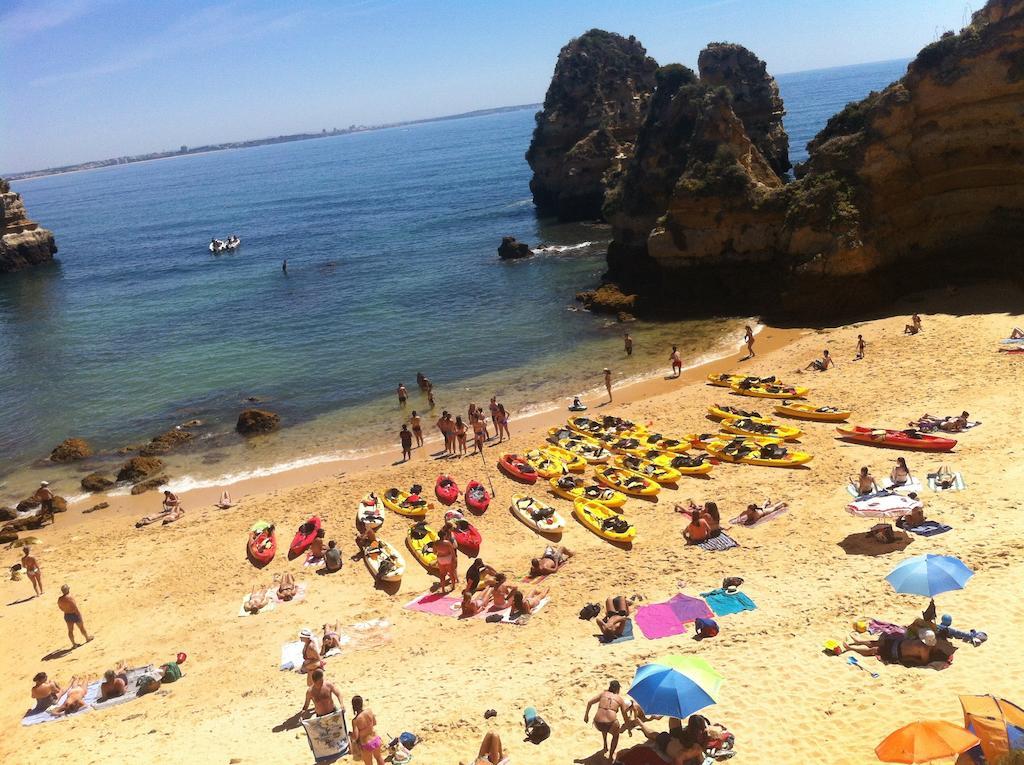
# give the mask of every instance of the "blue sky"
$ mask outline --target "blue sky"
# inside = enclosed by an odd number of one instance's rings
[[[592,26],[636,36],[660,63],[681,62],[694,67],[698,51],[709,41],[741,42],[767,61],[770,72],[779,73],[911,56],[946,29],[959,29],[982,2],[958,0],[664,0],[624,2],[620,0],[313,0],[210,2],[191,0],[131,2],[112,0],[6,0],[0,4],[0,169],[9,172],[198,144],[434,116],[542,100],[560,46]]]

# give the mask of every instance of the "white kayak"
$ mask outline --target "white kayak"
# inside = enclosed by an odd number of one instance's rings
[[[389,582],[399,582],[405,572],[405,561],[399,551],[386,541],[378,539],[374,545],[365,549],[363,557],[368,569],[374,577],[380,581]],[[384,566],[383,573],[380,569]]]
[[[367,526],[375,530],[379,529],[383,526],[385,514],[384,506],[380,499],[371,493],[363,497],[358,504],[356,510],[356,514],[357,520],[361,520]]]
[[[529,527],[540,533],[559,533],[565,528],[565,520],[552,506],[539,501],[532,497],[518,494],[514,494],[511,499],[510,510],[516,517]]]
[[[210,252],[217,253],[236,250],[240,246],[241,240],[239,238],[232,240],[215,240],[210,242],[208,248]]]

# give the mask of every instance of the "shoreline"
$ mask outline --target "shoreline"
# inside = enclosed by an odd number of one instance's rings
[[[425,431],[424,447],[414,449],[412,459],[406,463],[396,462],[395,457],[401,454],[397,442],[393,448],[354,458],[309,458],[314,463],[257,476],[241,478],[236,481],[175,492],[186,508],[212,505],[219,500],[223,490],[228,489],[234,502],[333,478],[352,477],[370,470],[435,461],[442,465],[457,464],[467,458],[474,462],[478,457],[470,453],[462,457],[436,458],[431,452],[432,447],[441,443],[440,435],[425,435],[435,428],[424,419]],[[629,379],[620,387],[613,387],[614,406],[630,404],[669,392],[681,385],[704,379],[707,374],[735,370],[742,350],[731,353],[700,361],[684,368],[679,378],[666,377],[653,371],[640,379]],[[111,505],[102,511],[105,515],[116,513],[137,513],[141,516],[159,502],[159,490],[132,496],[123,489],[109,493],[97,493],[67,497],[69,514],[76,510],[74,517],[81,519],[81,511],[102,502]],[[510,421],[518,436],[527,433],[540,433],[566,419],[568,411],[553,401],[536,411]],[[801,328],[779,328],[758,324],[755,328],[758,353],[770,353],[792,343],[812,330]],[[605,394],[603,387],[584,390],[584,396],[594,393]],[[500,445],[496,440],[485,445],[489,450]],[[599,411],[601,404],[588,407],[588,412]],[[274,466],[253,468],[253,471],[272,470]],[[174,476],[167,488],[174,490]],[[487,461],[487,470],[497,469]],[[291,462],[302,462],[306,458],[299,458]]]

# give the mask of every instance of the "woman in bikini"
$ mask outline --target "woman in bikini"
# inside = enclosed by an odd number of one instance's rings
[[[605,618],[597,618],[596,623],[605,639],[612,640],[622,636],[627,621],[631,613],[632,600],[620,595],[606,599],[606,609]]]
[[[869,472],[869,470],[867,466],[861,468],[858,477],[850,480],[850,484],[855,488],[858,496],[865,496],[877,492],[878,488],[877,484],[873,476]]]
[[[267,587],[258,584],[253,587],[249,597],[243,606],[244,610],[251,614],[256,614],[267,605]]]
[[[684,537],[692,544],[704,541],[711,536],[711,528],[708,522],[704,516],[703,510],[695,507],[688,510],[684,510],[677,505],[677,512],[688,512],[690,515],[690,522],[683,533]]]
[[[293,599],[297,593],[297,586],[295,583],[293,575],[288,571],[281,576],[277,593],[279,599],[285,601],[289,601]]]
[[[466,443],[467,437],[467,426],[463,421],[461,416],[457,416],[455,422],[454,431],[458,447],[459,454],[464,455],[467,453]]]
[[[626,718],[626,709],[622,698],[619,694],[621,687],[617,680],[613,680],[606,691],[601,692],[589,701],[584,716],[584,723],[588,722],[591,708],[596,704],[598,708],[594,718],[594,727],[602,733],[603,743],[602,753],[608,751],[609,760],[614,761],[614,756],[618,741],[621,727],[618,721],[619,712]],[[611,744],[609,749],[608,740],[608,734],[611,734]]]
[[[385,765],[382,753],[383,742],[380,736],[376,733],[375,728],[377,721],[372,711],[368,707],[364,708],[362,696],[354,696],[352,700],[353,716],[352,723],[352,738],[357,743],[364,765]]]
[[[747,347],[748,353],[746,360],[755,357],[754,346],[755,336],[750,325],[746,325],[745,328],[744,341]]]
[[[498,573],[495,577],[492,585],[490,589],[492,594],[493,608],[504,609],[511,605],[513,595],[516,590],[514,586],[508,583],[505,573]]]
[[[518,616],[533,614],[542,601],[548,596],[549,589],[541,590],[538,588],[525,595],[521,590],[515,590],[512,597],[512,616]]]
[[[898,457],[894,466],[890,474],[890,481],[893,487],[903,486],[911,482],[912,477],[904,457]]]
[[[51,716],[60,716],[70,712],[75,712],[80,710],[87,706],[84,699],[88,689],[89,679],[87,676],[74,676],[66,692],[66,697],[63,703],[58,706],[51,707],[47,710]]]
[[[326,655],[331,649],[341,649],[339,630],[339,622],[323,625],[323,634],[321,646],[321,656]]]
[[[509,439],[511,439],[510,433],[508,427],[509,415],[504,406],[500,402],[497,406],[498,418],[497,422],[499,442],[503,441],[502,434]]]
[[[788,509],[788,503],[781,501],[773,503],[767,498],[761,506],[754,504],[749,504],[746,509],[737,516],[736,522],[748,526],[755,525],[758,521],[767,516]]]
[[[483,739],[476,758],[473,762],[473,765],[498,765],[505,760],[503,749],[500,738],[495,732],[487,732]]]
[[[300,631],[299,635],[300,639],[303,643],[302,656],[302,662],[299,672],[307,674],[307,685],[312,685],[313,680],[312,676],[312,672],[317,669],[323,669],[325,664],[315,642],[315,637],[311,629],[305,628]]]
[[[488,609],[491,605],[493,601],[493,589],[487,588],[480,593],[474,596],[472,592],[468,591],[463,592],[462,600],[460,606],[460,618],[469,618],[477,615]]]

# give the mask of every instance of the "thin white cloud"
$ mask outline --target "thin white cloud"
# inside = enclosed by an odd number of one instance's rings
[[[41,87],[93,78],[130,70],[151,62],[183,52],[227,45],[294,28],[302,17],[302,12],[285,13],[263,12],[245,13],[234,4],[209,7],[179,20],[160,33],[137,41],[121,50],[117,55],[89,67],[47,75],[33,80],[30,85]]]
[[[17,42],[28,38],[39,33],[51,30],[90,13],[102,4],[104,0],[27,0],[9,11],[0,15],[0,36],[11,42]]]

